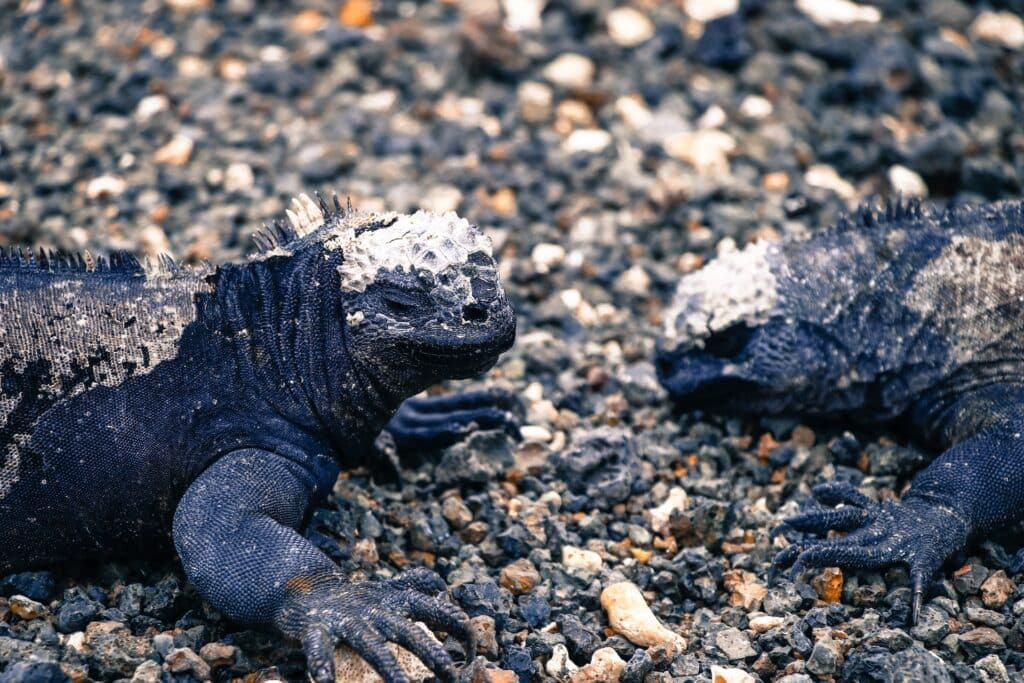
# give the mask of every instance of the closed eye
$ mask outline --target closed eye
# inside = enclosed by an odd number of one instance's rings
[[[738,323],[713,334],[704,341],[704,351],[709,354],[718,358],[727,359],[735,358],[744,350],[754,334],[754,329],[743,323]]]

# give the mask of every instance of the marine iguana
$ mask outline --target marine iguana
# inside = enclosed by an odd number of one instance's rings
[[[849,484],[829,482],[812,489],[818,506],[785,520],[781,528],[822,536],[832,529],[850,532],[841,538],[817,538],[795,543],[779,553],[772,569],[836,566],[852,569],[874,569],[902,563],[908,567],[913,593],[911,617],[916,624],[926,586],[948,557],[965,547],[969,536],[985,534],[1024,517],[1024,203],[1014,202],[937,211],[913,201],[889,203],[883,211],[865,207],[831,228],[804,239],[757,243],[722,255],[680,281],[666,316],[656,362],[661,383],[680,404],[752,414],[789,412],[825,416],[846,416],[871,422],[901,421],[943,453],[916,475],[900,502],[873,502]]]
[[[213,606],[240,623],[274,626],[302,642],[311,676],[318,682],[332,681],[335,643],[346,642],[392,683],[407,680],[385,642],[404,645],[442,679],[454,680],[452,656],[413,623],[412,618],[467,640],[473,651],[469,617],[441,597],[446,583],[427,569],[410,570],[386,582],[350,582],[335,564],[299,533],[313,505],[331,491],[340,469],[372,455],[374,440],[406,399],[441,379],[470,377],[491,367],[515,339],[515,318],[497,276],[489,239],[455,213],[363,214],[302,195],[283,220],[261,233],[261,251],[243,263],[199,270],[176,266],[168,257],[148,269],[128,254],[105,259],[7,251],[0,263],[0,575],[73,558],[131,552],[171,537],[190,583]],[[499,398],[478,393],[408,402],[389,426],[404,445],[453,441],[471,424],[500,427],[507,418]]]

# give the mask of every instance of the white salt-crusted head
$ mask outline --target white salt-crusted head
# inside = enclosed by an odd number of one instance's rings
[[[385,226],[360,230],[360,224],[346,224],[331,232],[324,244],[329,249],[340,249],[345,257],[338,269],[343,291],[363,292],[376,278],[379,272],[401,269],[407,272],[426,271],[436,275],[450,268],[465,265],[471,253],[482,252],[489,257],[493,254],[490,240],[463,218],[452,212],[440,214],[426,211],[419,211],[410,215],[391,214],[384,217],[376,216],[374,222]]]
[[[664,318],[664,341],[666,349],[673,349],[681,346],[702,348],[705,339],[738,323],[754,327],[767,321],[778,302],[777,280],[771,266],[772,257],[779,249],[773,242],[761,241],[747,246],[742,250],[723,253],[698,271],[682,278]]]

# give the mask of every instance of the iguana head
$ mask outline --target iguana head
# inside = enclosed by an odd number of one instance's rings
[[[488,369],[515,340],[515,317],[499,281],[489,239],[475,227],[452,212],[441,214],[423,211],[408,215],[364,213],[342,208],[335,199],[333,207],[302,194],[288,212],[290,225],[276,228],[290,234],[264,237],[262,258],[293,255],[310,265],[305,267],[323,315],[341,319],[339,339],[329,340],[337,353],[344,353],[377,381],[399,391],[428,385],[441,379],[468,377]]]
[[[682,278],[664,318],[664,332],[659,344],[657,368],[662,383],[681,405],[733,412],[753,412],[814,411],[815,402],[837,385],[845,359],[821,331],[829,329],[823,320],[811,321],[809,314],[793,316],[793,277],[781,245],[760,241],[743,249],[723,253],[699,270]],[[804,280],[826,280],[827,276],[806,272]]]

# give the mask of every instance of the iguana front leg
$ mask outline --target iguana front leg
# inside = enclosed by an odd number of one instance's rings
[[[837,566],[850,569],[875,569],[902,563],[909,568],[913,594],[912,620],[916,623],[926,588],[945,560],[964,548],[970,535],[988,532],[1024,517],[1024,421],[1016,419],[988,428],[952,447],[916,476],[901,502],[873,502],[847,484],[828,483],[814,488],[815,499],[827,507],[810,510],[784,521],[782,528],[824,536],[831,530],[850,531],[847,536],[796,542],[777,556],[773,569],[791,566],[794,573],[806,567]]]
[[[390,581],[351,583],[331,560],[295,531],[302,523],[316,486],[311,475],[293,461],[267,451],[243,450],[222,457],[196,479],[178,505],[173,522],[174,541],[190,582],[211,605],[237,621],[255,625],[272,625],[303,643],[311,676],[318,683],[334,682],[333,652],[338,642],[349,645],[380,673],[387,683],[405,683],[407,679],[386,643],[392,641],[414,653],[442,680],[455,681],[455,667],[450,655],[411,621],[417,620],[465,639],[473,656],[472,635],[468,617],[452,604],[441,599],[446,584],[429,570],[412,570]]]

